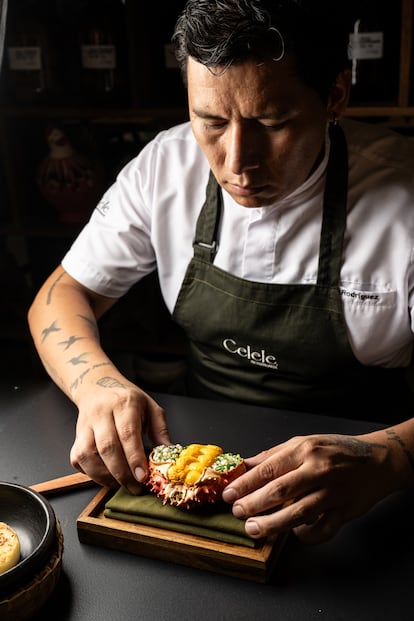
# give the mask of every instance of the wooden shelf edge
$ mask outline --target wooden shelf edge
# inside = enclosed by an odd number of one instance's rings
[[[414,117],[414,106],[387,106],[383,107],[379,106],[360,106],[358,107],[349,107],[346,111],[346,116],[361,117],[393,117],[397,118],[406,117]]]

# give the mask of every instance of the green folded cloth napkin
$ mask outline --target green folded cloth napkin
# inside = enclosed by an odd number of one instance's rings
[[[222,503],[189,510],[168,505],[163,505],[161,500],[153,494],[148,492],[141,495],[135,496],[128,493],[125,488],[121,487],[115,493],[105,504],[104,516],[115,519],[147,525],[216,540],[223,542],[254,548],[259,544],[246,535],[244,528],[244,521],[236,518],[232,515],[230,507]]]

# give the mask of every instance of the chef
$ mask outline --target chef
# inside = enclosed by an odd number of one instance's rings
[[[390,493],[414,485],[414,404],[409,381],[413,345],[414,257],[414,151],[408,139],[380,128],[344,119],[350,91],[346,22],[328,0],[189,0],[177,21],[173,40],[188,94],[189,122],[159,133],[123,170],[99,202],[89,222],[38,293],[28,313],[33,340],[48,373],[77,406],[79,412],[71,463],[103,485],[121,484],[136,494],[148,471],[141,434],[145,433],[155,445],[171,443],[163,410],[148,394],[124,376],[100,347],[97,320],[140,279],[157,269],[166,306],[188,337],[189,357],[186,394],[212,399],[232,400],[272,407],[371,419],[392,424],[385,429],[358,437],[324,434],[296,437],[246,460],[249,470],[226,488],[223,496],[237,517],[246,518],[246,532],[257,539],[291,529],[303,540],[316,543],[331,538],[345,522],[361,514]]]

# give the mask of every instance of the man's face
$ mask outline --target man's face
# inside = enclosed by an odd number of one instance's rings
[[[252,61],[230,66],[221,75],[215,69],[211,70],[189,57],[188,66],[188,91],[190,119],[195,137],[206,156],[217,181],[241,206],[258,207],[269,205],[287,196],[305,181],[318,163],[323,151],[326,126],[329,117],[326,105],[314,90],[304,85],[295,72],[293,64],[288,58],[278,62],[270,61],[260,65]]]

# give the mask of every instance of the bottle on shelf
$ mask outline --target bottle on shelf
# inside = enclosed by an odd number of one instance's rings
[[[401,0],[397,0],[393,8],[392,16],[386,12],[376,3],[372,0],[356,2],[356,9],[352,9],[352,16],[349,37],[348,56],[351,62],[352,70],[352,86],[350,98],[350,106],[369,105],[396,105],[398,99],[401,29]]]
[[[126,97],[127,71],[127,55],[125,47],[125,9],[123,0],[88,0],[84,11],[79,29],[80,79],[80,95],[85,102],[93,104],[109,102],[119,103]]]
[[[59,63],[60,59],[59,49],[55,44],[53,36],[55,29],[53,25],[53,7],[51,1],[47,0],[42,3],[35,0],[14,0],[8,3],[8,12],[6,26],[5,60],[6,86],[7,95],[13,102],[28,103],[43,101],[57,96],[61,87],[59,75],[60,71]]]

